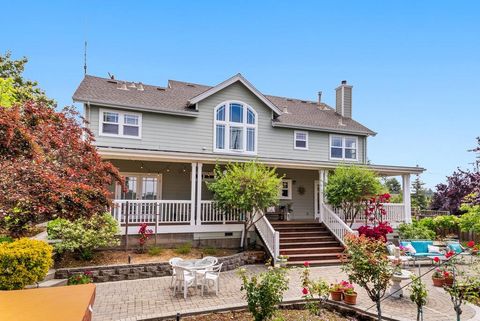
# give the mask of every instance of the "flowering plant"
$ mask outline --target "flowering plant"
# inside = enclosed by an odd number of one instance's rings
[[[444,273],[443,269],[442,269],[438,267],[434,270],[434,271],[432,275],[433,278],[439,279],[444,278]]]
[[[392,227],[390,226],[388,222],[380,222],[378,225],[374,226],[365,225],[358,228],[358,231],[360,235],[364,235],[370,238],[372,238],[378,240],[383,240],[385,243],[387,239],[386,236],[388,233],[392,233],[393,231]]]
[[[330,285],[330,291],[333,292],[342,292],[351,287],[353,288],[353,286],[350,282],[342,280],[341,282],[333,284]]]
[[[80,274],[75,274],[69,277],[68,282],[67,280],[67,285],[72,285],[85,284],[92,283],[93,281],[93,273],[90,271],[85,271],[84,273]]]
[[[317,295],[321,305],[328,297],[329,292],[329,288],[328,284],[325,280],[321,279],[315,281],[310,279],[310,264],[306,261],[304,264],[303,270],[300,278],[302,285],[302,296],[307,302],[306,307],[312,315],[317,315],[319,311],[319,306],[314,300]]]
[[[355,290],[353,284],[349,282],[343,281],[342,281],[344,288],[343,287],[343,292],[347,294],[354,294],[355,292]]]
[[[407,248],[401,245],[399,246],[400,254],[400,255],[404,256],[406,254],[407,250]]]
[[[145,245],[147,241],[151,236],[153,234],[153,230],[152,229],[148,229],[148,225],[146,223],[142,223],[144,224],[141,224],[138,233],[140,236],[139,237],[139,243],[140,247],[139,252],[142,253],[143,253],[145,249]]]

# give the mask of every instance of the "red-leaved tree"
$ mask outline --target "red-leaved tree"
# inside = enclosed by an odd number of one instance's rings
[[[123,183],[118,171],[111,163],[103,161],[93,145],[94,138],[91,132],[79,124],[80,115],[70,106],[59,112],[40,103],[27,102],[13,107],[0,107],[0,226],[14,236],[21,236],[31,224],[42,220],[60,217],[72,220],[81,217],[89,217],[94,214],[104,211],[109,204],[109,186],[115,181]]]

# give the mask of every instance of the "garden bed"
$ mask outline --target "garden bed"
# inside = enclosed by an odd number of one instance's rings
[[[349,321],[358,320],[351,317],[346,317],[334,312],[326,310],[322,310],[318,316],[311,315],[307,310],[284,309],[286,310],[280,310],[277,316],[278,320],[291,321]],[[180,319],[183,321],[228,321],[234,320],[237,321],[252,321],[254,320],[251,314],[247,311],[230,311],[232,312],[214,313],[187,317]]]
[[[106,250],[100,251],[96,251],[93,259],[88,261],[77,259],[71,254],[66,254],[59,258],[55,263],[55,269],[92,266],[100,266],[126,264],[149,263],[166,262],[173,257],[180,257],[186,259],[200,258],[209,255],[218,257],[231,256],[239,251],[228,249],[215,249],[215,251],[206,251],[203,249],[192,248],[189,254],[178,254],[175,249],[162,249],[161,252],[155,255],[151,255],[148,253],[137,253],[133,251]]]

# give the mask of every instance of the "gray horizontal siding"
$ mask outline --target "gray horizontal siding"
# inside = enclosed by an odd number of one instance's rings
[[[213,142],[214,108],[223,102],[229,100],[238,100],[246,103],[256,110],[258,114],[258,157],[300,160],[329,161],[329,134],[324,132],[309,131],[309,151],[295,150],[293,141],[294,129],[272,127],[271,121],[272,111],[245,87],[238,82],[232,85],[200,102],[198,106],[199,110],[198,117],[194,118],[152,113],[142,113],[142,139],[134,139],[99,136],[99,106],[92,106],[89,114],[90,126],[96,137],[98,145],[103,146],[135,148],[202,153],[213,153]],[[359,162],[364,162],[364,137],[359,137]]]

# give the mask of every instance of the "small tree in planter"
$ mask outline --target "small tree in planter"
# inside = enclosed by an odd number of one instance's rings
[[[328,203],[335,207],[343,209],[347,218],[351,219],[350,226],[352,226],[357,215],[365,209],[365,202],[381,192],[382,186],[376,174],[371,170],[364,168],[352,166],[341,166],[336,168],[333,174],[329,178],[325,188],[325,195]]]
[[[249,230],[264,214],[264,210],[268,207],[276,205],[279,199],[279,188],[281,181],[281,177],[278,177],[275,168],[270,168],[263,164],[255,161],[243,163],[230,163],[224,169],[218,165],[215,168],[215,180],[206,185],[213,192],[216,205],[224,211],[229,211],[235,208],[245,214],[244,223],[244,233],[242,241],[242,247],[246,248],[247,234]],[[254,213],[258,213],[257,217]]]
[[[363,235],[358,237],[351,234],[345,235],[345,251],[343,261],[342,270],[348,274],[349,281],[357,284],[365,289],[370,299],[376,303],[378,316],[378,320],[382,320],[381,304],[381,300],[384,295],[389,284],[393,271],[392,267],[385,252],[385,246],[383,241],[369,238]]]
[[[423,307],[427,302],[427,298],[428,294],[426,286],[422,281],[420,277],[413,275],[412,278],[412,282],[410,286],[410,290],[411,292],[410,297],[411,301],[415,303],[417,306],[417,321],[423,321]]]

